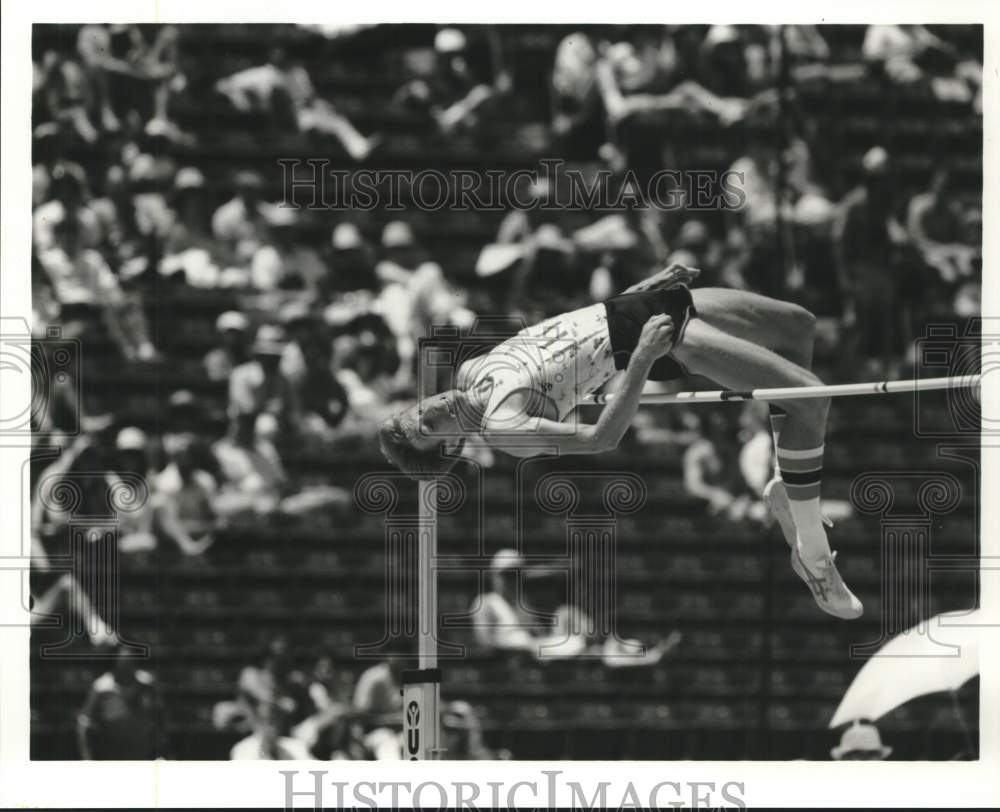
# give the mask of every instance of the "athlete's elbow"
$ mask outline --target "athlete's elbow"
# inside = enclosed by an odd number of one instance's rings
[[[595,426],[586,426],[584,428],[582,440],[591,453],[603,453],[611,451],[617,447],[621,439],[621,436]]]

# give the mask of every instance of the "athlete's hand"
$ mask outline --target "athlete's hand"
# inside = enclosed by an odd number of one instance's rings
[[[674,340],[674,324],[671,316],[664,314],[660,314],[651,317],[645,324],[640,335],[635,353],[645,360],[654,360],[664,355],[672,349]]]

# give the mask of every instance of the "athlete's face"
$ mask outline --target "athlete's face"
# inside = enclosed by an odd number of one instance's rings
[[[433,448],[443,441],[447,450],[456,447],[463,437],[458,417],[458,412],[456,400],[457,392],[452,390],[426,399],[415,407],[418,413],[420,430],[417,437],[413,439],[414,446],[421,450]]]

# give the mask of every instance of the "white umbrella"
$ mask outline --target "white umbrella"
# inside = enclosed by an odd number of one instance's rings
[[[951,612],[938,615],[902,633],[889,641],[862,667],[844,696],[830,723],[830,729],[858,719],[876,720],[909,700],[926,694],[944,691],[955,691],[978,673],[979,609],[969,612]]]

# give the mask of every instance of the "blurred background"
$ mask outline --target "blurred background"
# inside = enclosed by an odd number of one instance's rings
[[[35,25],[33,36],[33,347],[45,396],[33,415],[32,510],[33,575],[32,758],[399,758],[399,676],[408,652],[360,660],[353,646],[382,640],[387,618],[385,517],[358,510],[353,488],[361,475],[386,468],[373,437],[379,422],[414,397],[417,340],[439,324],[466,335],[481,317],[503,316],[515,325],[607,298],[672,261],[701,268],[700,284],[752,290],[803,304],[819,317],[816,371],[831,383],[977,370],[981,280],[982,30],[977,26],[306,26],[234,25]],[[848,654],[942,611],[972,609],[977,599],[975,564],[927,574],[930,564],[885,577],[886,528],[901,515],[921,538],[922,556],[976,560],[977,406],[946,392],[925,397],[839,399],[832,408],[824,493],[841,570],[866,604],[866,617],[848,625],[821,614],[787,564],[786,549],[759,499],[773,463],[765,410],[757,404],[645,410],[601,470],[631,470],[647,483],[645,506],[616,520],[617,637],[598,634],[567,588],[567,575],[520,557],[514,505],[529,504],[521,550],[533,556],[565,556],[568,518],[536,510],[532,480],[517,486],[511,461],[470,449],[466,503],[441,522],[441,552],[479,557],[480,570],[442,574],[441,611],[475,616],[441,637],[469,648],[444,669],[446,758],[796,759],[976,757],[978,679],[904,703],[871,724],[827,730],[835,708],[865,660]],[[361,169],[539,171],[546,157],[618,191],[666,170],[738,172],[745,205],[731,210],[695,205],[683,177],[669,190],[680,206],[554,209],[559,183],[528,181],[493,211],[421,210],[404,182],[397,208],[309,210],[310,190],[291,186],[279,161],[321,159],[350,179]],[[892,508],[852,498],[852,481],[868,471],[891,472]],[[917,342],[931,324],[944,329],[945,369],[928,371]],[[929,505],[912,474],[922,470],[959,494]],[[934,438],[959,436],[971,445],[943,458]],[[552,459],[532,466],[532,478],[570,467]],[[536,657],[539,642],[558,643],[551,657]],[[415,510],[415,487],[398,511]],[[677,389],[711,386],[690,378]]]

